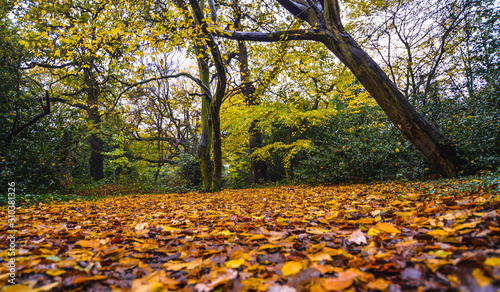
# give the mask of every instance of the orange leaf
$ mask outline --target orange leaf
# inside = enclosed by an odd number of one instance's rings
[[[252,236],[247,240],[249,241],[253,241],[262,240],[268,238],[265,235],[261,234],[257,234]]]
[[[394,235],[400,234],[401,232],[400,230],[396,228],[392,225],[388,223],[386,223],[380,222],[376,224],[375,227],[380,230],[391,234]]]
[[[370,289],[383,291],[387,289],[390,284],[390,282],[382,278],[378,278],[377,280],[370,282],[367,284],[367,288]]]
[[[286,276],[294,274],[298,272],[302,269],[302,265],[300,262],[294,261],[289,261],[284,264],[281,270],[284,277],[285,276]]]
[[[329,261],[333,260],[331,256],[327,253],[319,253],[315,254],[308,255],[311,261],[316,262],[321,261],[325,261],[323,260]]]
[[[343,290],[347,288],[353,284],[353,279],[351,278],[343,278],[338,277],[334,278],[329,278],[325,279],[325,288],[330,291],[333,290]]]
[[[77,242],[76,241],[75,245],[78,245],[82,247],[88,247],[95,248],[99,246],[100,244],[97,242],[95,242],[87,240],[81,240]]]

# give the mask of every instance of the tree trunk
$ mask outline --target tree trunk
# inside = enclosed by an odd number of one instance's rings
[[[205,30],[206,25],[203,14],[203,8],[204,2],[198,3],[198,0],[189,0],[191,6],[195,23],[204,29],[204,39],[210,51],[216,69],[217,79],[218,77],[215,93],[210,101],[210,119],[212,127],[213,139],[213,160],[214,158],[212,177],[211,191],[216,192],[220,190],[222,173],[222,143],[220,129],[220,108],[226,91],[227,79],[225,66],[218,46],[214,40],[212,33]],[[212,21],[215,21],[215,7],[211,7],[212,11]]]
[[[350,35],[344,34],[339,42],[334,36],[329,36],[324,43],[353,73],[365,88],[377,102],[387,115],[390,120],[411,142],[423,156],[426,161],[436,170],[445,177],[453,177],[457,176],[457,168],[461,163],[457,151],[440,131],[415,111],[408,101],[383,71],[367,53],[361,49]]]
[[[327,0],[321,1],[316,5],[306,5],[307,3],[301,1],[277,0],[282,6],[297,17],[308,22],[312,26],[317,28],[322,36],[317,35],[316,39],[324,43],[352,72],[385,112],[390,120],[411,142],[423,156],[428,163],[444,177],[457,177],[457,169],[463,162],[459,156],[458,151],[434,126],[419,115],[378,65],[355,41],[345,30],[341,22],[339,5],[337,0]]]
[[[240,74],[243,90],[243,95],[245,98],[245,102],[247,106],[259,105],[258,97],[255,94],[255,88],[250,81],[250,71],[248,68],[248,52],[244,41],[238,41],[239,52]],[[265,161],[260,160],[256,157],[251,157],[251,164],[252,184],[261,184],[267,180],[267,166]],[[262,148],[262,133],[257,129],[258,120],[253,120],[248,131],[249,135],[249,145],[251,154],[257,149]]]
[[[89,162],[90,175],[94,181],[98,181],[104,178],[104,157],[102,153],[103,149],[103,140],[99,137],[99,133],[101,124],[101,119],[98,108],[98,101],[99,91],[97,82],[92,77],[88,69],[84,69],[84,80],[87,87],[87,99],[86,103],[87,107],[87,113],[92,126],[91,133],[88,139],[91,151]]]
[[[213,167],[212,180],[211,191],[216,192],[221,190],[222,165],[222,143],[220,129],[220,105],[214,102],[212,102],[210,109],[211,118],[213,131]]]
[[[225,96],[227,82],[225,68],[222,57],[217,45],[211,36],[210,37],[207,42],[210,48],[216,69],[218,78],[216,90],[210,105],[210,110],[213,134],[213,170],[211,191],[216,192],[221,190],[222,166],[222,144],[220,128],[220,110],[224,96]]]
[[[202,187],[204,192],[209,192],[212,184],[212,167],[211,158],[212,134],[212,124],[210,116],[210,101],[205,95],[202,100],[201,119],[202,130],[200,142],[198,146],[197,155],[198,163],[199,163],[202,175]],[[208,63],[207,46],[194,46],[197,58],[199,74],[201,82],[209,89],[210,87],[210,76]],[[205,6],[203,1],[200,5],[202,10]],[[206,92],[202,88],[202,91]]]
[[[210,90],[210,75],[208,62],[209,58],[206,45],[200,45],[200,42],[195,41],[194,48],[197,60],[199,73],[199,78],[205,87],[200,86],[202,91],[206,95],[202,97],[201,121],[202,131],[197,150],[197,159],[202,175],[202,192],[209,192],[212,185],[212,168],[211,157],[212,135],[213,129],[210,115],[211,92],[206,92]],[[204,18],[203,13],[205,6],[205,1],[201,0],[200,3],[191,3],[191,7],[193,10],[193,16],[196,23],[200,25],[203,18]],[[184,11],[184,17],[186,21],[191,21],[191,17],[188,13],[189,9],[184,1],[177,0],[173,2]]]

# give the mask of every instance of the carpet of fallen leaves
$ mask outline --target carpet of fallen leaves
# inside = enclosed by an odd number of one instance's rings
[[[221,191],[215,194],[196,193],[113,197],[96,202],[76,201],[18,209],[17,285],[6,286],[8,277],[6,263],[9,259],[7,249],[0,253],[2,259],[0,284],[7,291],[272,291],[500,291],[500,195],[491,189],[478,186],[460,191],[454,184],[437,186],[430,183],[386,183],[307,187],[301,186]],[[7,211],[2,209],[0,225],[0,241],[7,242]]]

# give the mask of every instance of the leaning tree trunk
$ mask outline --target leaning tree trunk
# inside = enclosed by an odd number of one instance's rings
[[[88,69],[84,69],[84,79],[87,89],[87,114],[92,125],[91,133],[88,139],[91,152],[89,162],[90,175],[96,182],[104,178],[104,157],[102,153],[103,149],[103,140],[99,136],[99,132],[101,125],[101,117],[98,108],[98,101],[99,91],[97,83],[92,77]]]
[[[444,136],[430,123],[417,113],[408,101],[376,63],[356,43],[349,35],[343,37],[343,42],[336,42],[334,38],[330,38],[325,41],[325,45],[350,69],[368,92],[372,95],[391,121],[411,142],[423,156],[431,166],[445,177],[455,177],[457,174],[457,167],[460,163],[457,151]]]
[[[337,0],[324,0],[310,6],[306,1],[277,0],[282,6],[297,17],[309,23],[318,33],[312,39],[323,42],[352,72],[385,112],[390,120],[412,143],[432,167],[445,177],[455,177],[459,166],[463,163],[458,154],[458,150],[430,123],[420,116],[394,84],[377,64],[356,42],[345,30],[341,22],[339,5]]]

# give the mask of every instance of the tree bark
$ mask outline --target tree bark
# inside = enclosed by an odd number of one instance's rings
[[[104,157],[102,153],[103,149],[103,140],[99,137],[99,133],[101,125],[101,117],[99,113],[98,104],[99,89],[96,81],[91,76],[89,69],[84,69],[84,79],[87,89],[87,98],[86,105],[87,114],[92,125],[91,133],[88,139],[91,151],[89,162],[90,175],[94,181],[98,181],[104,178]]]
[[[457,176],[457,168],[461,165],[461,160],[458,155],[458,151],[451,144],[434,126],[417,113],[400,91],[396,87],[389,78],[375,62],[356,43],[349,35],[343,37],[343,42],[337,42],[332,38],[327,39],[324,43],[353,73],[368,92],[372,95],[391,121],[412,143],[423,156],[426,161],[436,170],[445,177],[453,177]]]
[[[210,120],[212,127],[212,131],[213,137],[212,141],[213,165],[212,177],[211,192],[216,192],[221,189],[222,167],[222,143],[220,129],[220,108],[226,91],[227,79],[225,66],[219,49],[214,40],[213,35],[206,30],[206,23],[204,22],[203,11],[197,0],[189,0],[195,22],[203,31],[204,35],[204,39],[210,51],[216,69],[217,79],[217,84],[215,92],[210,101]],[[216,13],[213,10],[212,13]]]
[[[240,75],[243,88],[243,95],[247,106],[251,106],[260,104],[258,98],[255,94],[255,88],[250,80],[250,71],[248,67],[248,52],[244,41],[238,41],[240,70]],[[266,162],[251,156],[251,164],[252,184],[261,184],[267,180],[267,166]],[[257,127],[258,120],[253,120],[248,131],[249,139],[250,155],[257,149],[262,148],[262,134]]]
[[[212,141],[212,125],[210,117],[210,101],[205,94],[202,100],[201,118],[202,130],[200,142],[197,151],[197,157],[200,167],[202,175],[202,185],[203,191],[209,191],[212,184],[212,167],[210,154]],[[208,59],[203,48],[196,46],[195,49],[196,56],[203,55],[203,57],[198,57],[198,66],[201,82],[208,88],[210,88],[209,80],[210,78],[209,74]],[[211,94],[204,90],[206,94]]]
[[[385,112],[390,120],[411,142],[423,156],[426,161],[437,171],[445,177],[455,177],[462,162],[459,156],[458,151],[442,133],[415,111],[409,102],[385,73],[378,65],[355,41],[345,30],[341,23],[338,4],[337,0],[326,0],[324,4],[324,28],[325,38],[323,42],[352,72]]]
[[[255,185],[263,183],[267,180],[267,165],[265,161],[260,160],[256,157],[252,157],[252,155],[257,149],[262,148],[262,135],[257,126],[259,120],[253,120],[248,130],[248,137],[249,141],[252,182]],[[238,41],[238,58],[240,66],[240,78],[242,85],[242,91],[246,105],[251,106],[259,104],[259,97],[255,93],[256,89],[251,81],[251,77],[248,62],[248,50],[245,41]],[[239,30],[242,28],[241,22],[243,17],[239,1],[237,0],[233,0],[233,6],[235,18],[235,28]]]

